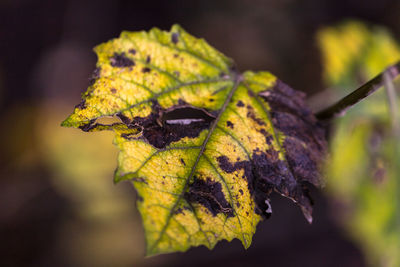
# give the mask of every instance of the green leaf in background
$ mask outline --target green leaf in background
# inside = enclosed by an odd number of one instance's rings
[[[371,266],[400,266],[400,142],[393,128],[388,100],[385,90],[383,88],[352,108],[344,117],[336,120],[330,150],[330,159],[328,159],[326,168],[328,192],[338,200],[345,208],[342,215],[338,209],[338,215],[346,226],[350,235],[361,245]],[[348,22],[335,27],[329,27],[319,31],[318,38],[323,54],[326,80],[329,85],[335,88],[339,95],[347,94],[356,85],[370,79],[387,67],[400,59],[400,47],[384,29],[377,27],[369,28],[360,22]]]
[[[249,72],[239,73],[231,60],[210,46],[202,39],[197,39],[175,24],[169,33],[155,28],[148,32],[123,32],[120,37],[95,47],[98,61],[91,85],[83,96],[82,101],[61,125],[79,128],[85,131],[114,130],[116,134],[115,143],[120,150],[115,181],[130,180],[139,195],[138,208],[142,216],[149,255],[177,251],[184,251],[193,246],[204,245],[211,249],[220,240],[240,239],[245,248],[249,247],[258,222],[264,217],[269,217],[272,211],[269,195],[275,192],[294,201],[301,209],[307,220],[311,223],[312,203],[308,195],[307,184],[320,185],[318,166],[325,150],[324,134],[313,115],[304,103],[304,95],[292,89],[268,72]]]

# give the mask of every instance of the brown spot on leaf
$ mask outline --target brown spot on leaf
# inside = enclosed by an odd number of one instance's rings
[[[120,135],[122,136],[120,137],[122,137],[128,140],[134,140],[137,135],[138,134],[130,133],[124,133]]]
[[[130,49],[127,51],[133,55],[135,55],[136,54],[136,50],[134,49]]]
[[[299,205],[308,221],[311,222],[312,205],[312,201],[308,193],[307,183],[310,183],[320,187],[321,179],[319,171],[319,164],[324,157],[326,152],[326,147],[325,132],[305,103],[305,94],[294,90],[282,82],[278,80],[273,88],[258,94],[267,102],[271,109],[270,115],[273,126],[286,136],[281,147],[285,150],[285,162],[278,159],[277,152],[272,150],[264,152],[256,151],[253,153],[254,171],[257,177],[255,186],[262,191],[267,191],[272,189],[293,200]]]
[[[151,60],[151,59],[150,55],[147,55],[146,59],[146,63],[149,64]]]
[[[272,190],[274,190],[295,201],[302,209],[304,214],[309,221],[312,210],[312,201],[308,194],[305,184],[299,177],[295,177],[292,172],[284,162],[278,158],[278,152],[271,149],[263,153],[257,152],[253,154],[253,158],[255,167],[254,171],[257,178],[255,186],[260,192],[270,194]],[[257,202],[259,206],[265,204],[262,210],[267,208],[265,203],[261,203],[261,199]],[[261,194],[256,194],[256,198],[258,196]]]
[[[236,104],[237,107],[244,107],[245,105],[244,104],[240,99]]]
[[[254,109],[253,110],[252,106],[247,105],[248,110],[247,115],[247,117],[251,119],[259,125],[261,126],[266,124],[262,119],[257,117],[255,114]]]
[[[177,44],[179,40],[179,33],[172,33],[171,37],[171,41],[175,44]]]
[[[93,128],[94,128],[95,123],[96,119],[93,119],[91,120],[87,123],[78,127],[80,129],[85,132],[87,132],[91,130]]]
[[[220,213],[224,213],[228,217],[232,217],[234,216],[232,207],[227,201],[222,191],[222,187],[220,183],[213,181],[209,178],[205,180],[195,177],[194,182],[189,186],[189,190],[184,194],[184,198],[191,203],[198,203],[202,205],[210,211],[213,216],[215,216]]]
[[[122,122],[127,125],[130,125],[131,124],[131,120],[127,117],[121,113],[117,113],[116,115],[121,121]]]
[[[255,97],[255,96],[252,90],[248,90],[248,95],[251,97]]]
[[[177,208],[179,209],[176,209],[174,213],[175,215],[180,214],[184,214],[183,211],[183,209],[181,208]]]
[[[89,85],[93,85],[100,76],[101,70],[101,69],[102,68],[98,67],[93,70],[95,71],[93,71],[89,81]]]
[[[188,137],[193,138],[198,136],[204,129],[208,129],[211,123],[215,118],[202,109],[195,108],[187,105],[186,103],[184,107],[176,107],[169,110],[164,110],[157,103],[153,103],[153,113],[147,117],[136,117],[128,127],[135,125],[140,127],[143,129],[142,136],[152,145],[157,148],[164,148],[171,143],[180,140],[181,138]]]
[[[180,140],[181,138],[188,137],[192,138],[196,137],[205,129],[209,128],[209,123],[201,122],[194,122],[187,125],[171,125],[167,124],[162,127],[158,125],[154,124],[145,125],[147,126],[143,131],[143,135],[150,144],[157,148],[164,148],[171,143]]]
[[[134,66],[135,64],[133,60],[127,57],[126,56],[124,52],[120,53],[114,53],[114,55],[110,58],[110,62],[111,66],[116,67],[127,67]]]
[[[227,127],[231,128],[232,130],[234,128],[234,124],[230,121],[227,121],[226,123]]]
[[[118,91],[114,88],[111,88],[110,90],[112,94],[114,94]]]
[[[82,99],[80,103],[75,106],[75,108],[81,109],[81,110],[86,108],[86,100],[84,99]]]
[[[244,171],[244,178],[246,178],[248,182],[248,188],[251,193],[253,189],[252,183],[253,184],[252,164],[248,161],[238,161],[233,164],[229,161],[228,157],[224,156],[219,156],[217,159],[220,168],[224,171],[228,173],[232,173],[238,170],[243,169]]]
[[[262,134],[263,134],[265,138],[265,142],[269,145],[271,145],[273,138],[273,136],[269,133],[263,128],[258,131]]]
[[[181,162],[185,167],[186,165],[185,161],[181,158],[180,159]]]
[[[143,67],[145,68],[142,68],[141,72],[142,70],[142,73],[147,73],[151,71],[151,69],[147,67]]]

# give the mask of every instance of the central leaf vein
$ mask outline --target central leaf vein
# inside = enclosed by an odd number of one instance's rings
[[[194,175],[201,157],[203,156],[205,150],[209,140],[215,129],[223,113],[226,109],[239,85],[242,81],[242,76],[238,73],[232,73],[234,80],[234,84],[231,89],[225,100],[223,105],[220,110],[217,117],[213,122],[197,156],[196,160],[191,169],[191,171],[186,181],[182,192],[177,199],[169,212],[168,216],[164,225],[160,232],[158,239],[154,242],[150,250],[153,250],[157,245],[166,231],[172,216],[173,216],[174,212],[182,198],[183,198],[184,194],[187,190],[190,183]],[[208,242],[209,242],[207,235],[203,232]],[[198,219],[195,213],[194,214],[197,221]],[[195,210],[192,208],[193,212]],[[200,227],[200,222],[198,226]]]

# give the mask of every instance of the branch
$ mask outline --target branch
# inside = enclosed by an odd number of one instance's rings
[[[351,93],[340,100],[336,103],[332,105],[327,108],[320,111],[315,114],[319,120],[329,120],[336,117],[343,116],[347,110],[371,94],[384,85],[386,79],[391,81],[395,79],[400,73],[400,61],[395,64],[389,67],[384,71],[371,80],[366,83]]]

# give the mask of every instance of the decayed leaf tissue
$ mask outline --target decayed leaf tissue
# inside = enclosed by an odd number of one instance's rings
[[[318,169],[326,149],[324,131],[311,112],[305,105],[303,93],[295,91],[268,72],[239,72],[232,61],[210,46],[202,39],[198,39],[185,32],[180,26],[174,25],[169,33],[155,28],[147,32],[123,32],[120,37],[95,47],[98,62],[92,78],[91,84],[72,114],[63,122],[63,126],[80,128],[84,131],[115,130],[115,143],[120,150],[115,181],[127,180],[132,182],[138,194],[137,206],[142,216],[146,237],[148,255],[186,250],[192,246],[204,245],[212,249],[219,240],[240,239],[245,248],[249,247],[258,222],[263,218],[268,218],[274,209],[269,199],[270,194],[275,192],[293,200],[300,208],[308,221],[312,222],[312,201],[308,194],[308,184],[320,186],[321,180]],[[106,117],[114,118],[107,122]]]

